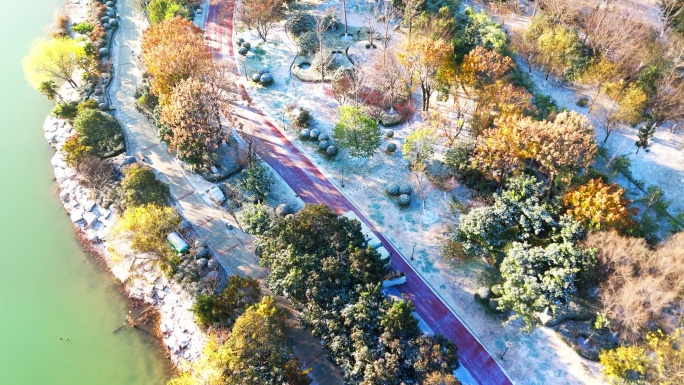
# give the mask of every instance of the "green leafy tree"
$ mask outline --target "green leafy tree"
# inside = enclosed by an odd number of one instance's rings
[[[376,251],[367,246],[359,223],[340,216],[326,206],[318,205],[309,205],[299,211],[291,221],[280,217],[257,241],[263,251],[261,263],[272,270],[267,279],[267,285],[275,294],[282,295],[286,293],[296,307],[301,308],[311,301],[332,306],[332,300],[337,297],[348,299],[355,286],[379,282],[384,275],[385,267]]]
[[[481,46],[489,50],[493,50],[502,54],[506,53],[508,42],[508,38],[505,32],[500,25],[490,18],[484,10],[478,12],[469,6],[466,6],[465,10],[457,16],[458,26],[454,43],[456,60],[460,62],[464,56],[476,47]]]
[[[175,229],[182,219],[172,207],[160,207],[154,204],[149,204],[142,206],[136,206],[128,209],[117,223],[113,230],[114,233],[130,240],[132,249],[140,252],[153,253],[160,257],[164,257],[168,258],[174,254],[166,241],[167,235]]]
[[[549,75],[553,73],[556,76],[568,77],[570,71],[575,64],[581,59],[582,51],[579,37],[576,31],[570,27],[560,26],[556,26],[547,30],[539,36],[537,40],[538,48],[538,60],[546,70],[546,80],[548,80]]]
[[[150,167],[144,166],[138,164],[134,164],[127,167],[123,170],[124,177],[121,183],[122,195],[122,201],[126,207],[139,206],[143,206],[149,204],[153,204],[159,207],[167,206],[167,199],[169,196],[169,189],[168,185],[158,180]]]
[[[229,338],[222,349],[224,354],[226,367],[225,376],[226,384],[235,385],[280,385],[284,384],[301,385],[307,385],[312,382],[307,376],[307,371],[301,369],[301,363],[296,359],[287,335],[285,319],[285,313],[277,307],[275,300],[267,295],[256,305],[250,308],[236,320]]]
[[[152,25],[157,24],[165,20],[178,16],[185,18],[189,15],[188,9],[185,6],[178,2],[173,0],[151,0],[147,6],[147,9],[149,13],[149,20]]]
[[[263,202],[266,198],[275,180],[268,170],[264,167],[258,159],[252,159],[251,163],[247,169],[242,171],[245,175],[244,179],[241,182],[241,186],[246,190],[254,194],[259,202]]]
[[[244,231],[253,235],[260,235],[269,229],[272,219],[272,209],[265,205],[261,204],[257,204],[255,205],[247,205],[243,210],[241,214],[242,218],[242,224],[244,227]]]
[[[655,133],[657,126],[651,120],[647,120],[644,124],[640,125],[637,135],[637,139],[635,145],[637,148],[635,154],[638,154],[639,150],[643,148],[645,152],[650,152],[650,146],[652,143],[653,137]]]
[[[92,153],[99,157],[105,157],[110,156],[123,148],[124,138],[118,121],[111,115],[92,109],[87,108],[78,114],[73,125],[77,133],[82,144],[90,148]]]
[[[88,59],[83,46],[80,42],[67,38],[54,38],[56,39],[40,40],[34,42],[28,54],[24,59],[23,64],[25,73],[28,80],[37,90],[44,81],[63,81],[69,83],[75,90],[78,86],[73,76],[76,70],[82,68]]]
[[[422,127],[415,130],[405,138],[402,150],[402,155],[412,164],[424,164],[430,161],[434,153],[434,147],[436,143],[436,136],[432,129],[428,126],[426,127]]]
[[[596,262],[592,252],[578,249],[571,243],[567,242],[559,243],[551,243],[544,247],[539,246],[531,247],[526,244],[515,242],[506,252],[506,256],[501,263],[500,270],[503,281],[499,309],[512,309],[515,313],[510,320],[523,317],[528,331],[540,322],[536,314],[548,306],[558,307],[568,303],[570,294],[576,291],[575,280],[578,273],[582,270],[591,268]]]
[[[38,91],[44,94],[48,100],[55,100],[57,97],[63,104],[64,100],[59,93],[56,83],[52,80],[46,80],[41,82],[38,88]]]
[[[364,113],[360,108],[349,106],[340,106],[339,119],[334,128],[333,133],[333,138],[340,147],[349,151],[350,156],[355,157],[369,157],[373,155],[379,147],[381,143],[382,132],[377,121]]]
[[[543,201],[542,184],[532,176],[523,175],[510,179],[508,187],[500,193],[494,195],[494,202],[492,206],[475,208],[461,218],[458,230],[455,235],[455,240],[463,244],[464,250],[470,254],[494,257],[501,256],[506,245],[511,242],[524,242],[532,244],[539,244],[553,235],[558,223],[552,214],[553,210],[549,204]]]
[[[261,293],[258,281],[250,277],[244,277],[233,275],[229,277],[226,287],[218,294],[198,295],[193,306],[193,312],[200,323],[205,326],[210,326],[217,323],[226,326],[231,326],[239,316],[243,314],[247,308],[256,303],[260,300]]]

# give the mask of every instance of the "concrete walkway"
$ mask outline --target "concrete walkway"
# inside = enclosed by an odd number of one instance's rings
[[[250,236],[234,228],[229,231],[227,223],[235,224],[233,220],[207,198],[201,186],[206,185],[198,176],[185,171],[157,137],[155,129],[140,112],[136,110],[134,94],[137,86],[142,80],[141,64],[139,58],[142,31],[147,27],[143,19],[135,14],[130,0],[121,0],[117,3],[120,19],[120,28],[116,35],[112,51],[112,58],[115,70],[113,83],[108,92],[110,96],[115,116],[121,124],[127,139],[128,153],[133,154],[140,152],[145,156],[147,162],[155,171],[159,179],[169,184],[171,194],[181,215],[193,225],[229,275],[237,274],[255,278],[263,282],[267,276],[267,271],[261,267],[254,253],[254,247]],[[307,365],[312,367],[311,377],[319,384],[341,384],[339,372],[325,357],[318,341],[296,324],[291,329],[297,355]],[[296,315],[294,311],[286,307],[289,313]]]

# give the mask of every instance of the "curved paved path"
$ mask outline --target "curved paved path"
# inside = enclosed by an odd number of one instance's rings
[[[378,232],[364,214],[337,189],[308,158],[297,149],[257,108],[235,106],[235,116],[259,142],[258,154],[295,192],[306,204],[324,204],[334,209],[340,214],[352,210],[376,234],[390,254],[402,257],[392,259],[392,268],[406,272],[407,283],[396,288],[412,301],[417,312],[434,332],[443,334],[456,343],[459,349],[458,353],[460,362],[479,384],[488,385],[512,384],[512,382],[494,359],[457,316],[417,273],[405,262],[404,258],[384,236]],[[233,16],[234,0],[214,0],[210,7],[205,31],[209,42],[237,73],[233,53]]]

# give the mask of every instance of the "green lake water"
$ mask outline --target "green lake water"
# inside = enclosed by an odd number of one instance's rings
[[[79,248],[68,217],[60,204],[50,162],[52,151],[43,137],[42,124],[52,105],[24,80],[21,61],[32,40],[41,36],[52,17],[54,9],[62,4],[62,0],[33,0],[16,2],[5,8],[0,26],[0,46],[2,51],[0,69],[0,255],[0,385],[86,385],[163,384],[170,371],[161,350],[136,330],[125,330],[116,334],[111,333],[124,319],[127,309],[126,300],[108,272]],[[60,337],[69,337],[69,341],[60,341]]]

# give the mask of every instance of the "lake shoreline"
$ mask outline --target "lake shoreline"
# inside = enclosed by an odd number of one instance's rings
[[[177,370],[185,369],[202,354],[207,337],[195,321],[193,312],[194,296],[180,284],[168,278],[154,262],[143,258],[142,254],[131,250],[127,240],[109,238],[109,234],[120,214],[117,204],[107,207],[97,204],[94,190],[82,185],[77,171],[67,165],[61,148],[67,138],[74,134],[74,129],[67,121],[48,115],[43,126],[45,138],[55,152],[51,160],[55,181],[58,189],[56,194],[73,225],[75,236],[83,250],[112,274],[128,302],[129,313],[140,309],[140,305],[153,307],[155,321],[151,323],[147,341],[161,346],[170,364]],[[90,4],[89,0],[66,0],[63,9],[71,25],[87,20]],[[124,154],[116,158],[119,165],[134,163],[135,159]],[[112,40],[119,38],[120,34],[115,30]],[[110,78],[117,72],[111,67]]]
[[[185,368],[200,356],[206,342],[206,335],[195,321],[193,312],[194,296],[189,293],[179,284],[166,277],[155,262],[147,259],[141,259],[144,255],[131,250],[128,241],[110,237],[110,232],[119,217],[119,210],[115,204],[106,208],[91,200],[93,190],[79,183],[79,174],[65,163],[61,147],[65,139],[74,134],[73,128],[65,120],[47,116],[44,126],[46,139],[55,151],[51,163],[54,169],[55,181],[59,188],[59,199],[73,224],[74,232],[83,250],[106,267],[113,276],[131,305],[142,303],[153,306],[158,315],[159,320],[150,331],[164,347],[165,354],[177,369]],[[124,163],[131,161],[131,157],[122,155],[118,159]]]

